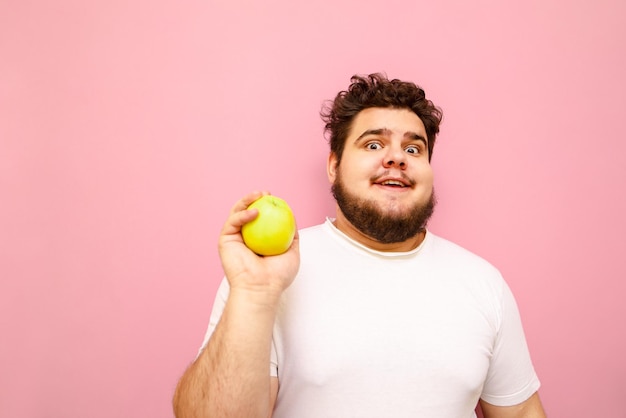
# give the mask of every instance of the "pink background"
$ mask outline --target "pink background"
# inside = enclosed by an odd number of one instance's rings
[[[202,341],[215,289],[222,275],[215,247],[218,232],[233,202],[251,189],[267,189],[291,203],[301,227],[315,224],[334,211],[325,175],[326,146],[318,113],[321,103],[346,86],[351,74],[385,71],[392,77],[415,80],[444,111],[444,121],[433,161],[440,203],[430,229],[479,253],[500,268],[518,298],[534,362],[543,384],[541,395],[551,417],[625,417],[626,377],[626,305],[622,301],[626,289],[625,224],[626,84],[626,6],[618,0],[501,2],[497,1],[317,1],[304,4],[287,0],[253,1],[0,1],[0,417],[172,417],[170,402],[175,383]]]

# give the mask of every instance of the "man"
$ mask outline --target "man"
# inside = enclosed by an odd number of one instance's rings
[[[499,272],[486,261],[425,229],[435,204],[431,158],[442,114],[415,84],[373,74],[366,77],[353,76],[349,90],[341,92],[322,114],[331,137],[327,172],[337,204],[336,218],[300,231],[287,253],[270,257],[258,257],[243,244],[240,227],[258,215],[246,207],[266,192],[251,193],[235,204],[218,242],[225,278],[218,291],[203,348],[180,380],[173,402],[177,417],[272,417],[276,418],[383,417],[472,417],[479,399],[485,417],[545,417],[537,392],[539,384],[530,359],[515,301]]]

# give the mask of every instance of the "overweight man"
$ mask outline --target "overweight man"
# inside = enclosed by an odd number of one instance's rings
[[[352,77],[349,87],[323,108],[322,115],[330,145],[327,172],[337,212],[319,225],[299,230],[290,248],[284,254],[261,257],[250,250],[242,241],[241,228],[259,214],[248,206],[267,192],[252,192],[235,203],[219,237],[219,253],[225,275],[215,299],[206,336],[198,355],[179,380],[173,401],[176,417],[373,418],[449,418],[474,417],[479,403],[486,418],[546,417],[537,393],[540,384],[531,361],[515,299],[499,271],[482,258],[431,232],[426,225],[436,206],[431,162],[442,113],[416,84],[376,74]]]

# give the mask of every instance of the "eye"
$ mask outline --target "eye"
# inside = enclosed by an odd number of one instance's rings
[[[382,148],[382,146],[380,143],[376,142],[371,142],[365,145],[366,149],[371,150],[377,150]]]
[[[420,147],[417,145],[410,145],[405,148],[405,151],[408,153],[415,154],[419,154],[421,151]]]

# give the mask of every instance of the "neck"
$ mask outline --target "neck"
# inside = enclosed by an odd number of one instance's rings
[[[336,218],[333,223],[336,228],[352,239],[376,251],[389,252],[405,252],[410,251],[418,247],[424,240],[426,233],[424,229],[414,236],[402,242],[388,243],[382,243],[374,239],[363,233],[345,218],[342,212],[338,209]]]

